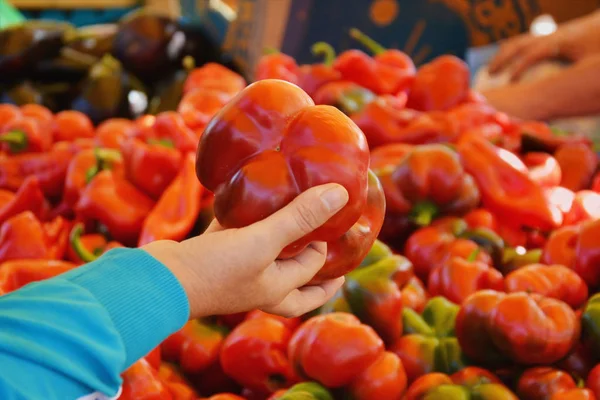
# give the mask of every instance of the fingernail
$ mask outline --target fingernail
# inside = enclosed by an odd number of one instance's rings
[[[348,202],[349,196],[346,190],[340,185],[336,185],[336,186],[326,190],[320,195],[321,199],[330,212],[337,211],[340,209]]]

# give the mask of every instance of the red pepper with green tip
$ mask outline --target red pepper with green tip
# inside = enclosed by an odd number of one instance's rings
[[[104,253],[114,248],[123,247],[120,243],[113,241],[108,242],[103,234],[84,234],[84,227],[82,223],[77,223],[72,229],[69,236],[69,241],[70,245],[67,251],[67,258],[71,261],[78,264],[82,264],[91,262],[95,260]]]
[[[172,147],[183,153],[196,151],[198,139],[194,131],[189,128],[180,114],[172,111],[169,111],[158,114],[155,118],[150,116],[136,123],[137,126],[133,135],[146,143],[152,143],[161,144],[168,147]]]
[[[24,182],[16,193],[9,191],[0,189],[0,226],[10,218],[24,211],[31,211],[39,220],[44,220],[49,211],[50,207],[40,187],[38,179],[34,176],[30,176],[24,180]]]
[[[304,90],[308,94],[314,98],[314,95],[319,88],[328,83],[341,80],[341,76],[340,72],[332,68],[334,62],[336,57],[335,51],[332,46],[324,42],[316,42],[311,48],[312,54],[316,56],[322,55],[324,59],[322,63],[309,64],[300,66],[298,72],[298,86]]]
[[[32,118],[21,118],[4,125],[4,129],[0,134],[0,142],[7,151],[13,154],[27,152],[31,152],[35,153],[48,151],[52,144],[52,137],[51,132],[44,131],[40,123]]]

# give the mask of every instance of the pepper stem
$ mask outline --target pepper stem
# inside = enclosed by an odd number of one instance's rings
[[[86,248],[81,241],[81,237],[84,231],[83,223],[77,223],[71,231],[69,240],[72,248],[76,254],[80,259],[86,263],[92,262],[99,257],[93,253]]]
[[[411,219],[414,223],[420,227],[424,227],[430,225],[433,220],[439,212],[438,208],[433,202],[429,201],[425,201],[418,203],[412,208],[411,213]]]
[[[118,150],[101,148],[95,148],[94,152],[96,160],[96,164],[88,169],[86,172],[86,184],[90,182],[100,171],[107,170],[112,168],[113,163],[121,161],[122,157],[120,152]]]
[[[359,30],[355,28],[350,28],[349,35],[363,45],[375,55],[378,55],[388,50],[377,42]]]
[[[277,49],[272,47],[265,47],[263,50],[263,55],[278,54],[281,52]]]
[[[375,100],[375,95],[367,89],[362,89],[358,90],[352,90],[344,94],[338,99],[339,107],[346,115],[354,114],[359,112],[369,103]]]
[[[147,140],[147,143],[153,145],[158,145],[169,148],[175,148],[175,146],[172,140],[164,138],[160,139],[157,139],[151,138]]]
[[[336,57],[336,53],[334,48],[329,44],[325,42],[318,42],[313,44],[311,48],[311,53],[316,56],[322,55],[324,57],[323,64],[329,67],[333,65]]]
[[[25,132],[18,130],[6,132],[0,135],[0,142],[8,144],[9,148],[12,153],[18,153],[24,151],[28,148],[28,138]]]
[[[482,248],[478,247],[465,259],[469,262],[475,262],[477,258],[481,251],[481,249]]]

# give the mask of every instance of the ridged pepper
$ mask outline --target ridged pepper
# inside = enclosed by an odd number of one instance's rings
[[[465,172],[461,164],[458,154],[445,145],[434,145],[417,146],[405,156],[395,169],[380,170],[379,175],[384,191],[388,195],[386,198],[387,212],[401,214],[408,214],[417,226],[428,226],[434,218],[443,215],[462,214],[476,207],[480,201],[479,192],[471,176]]]
[[[298,84],[299,67],[294,58],[276,51],[262,56],[258,62],[255,71],[255,80],[257,81],[269,79],[274,79],[283,80],[294,84]]]
[[[346,390],[351,398],[357,400],[369,400],[373,399],[384,400],[397,400],[401,399],[407,387],[407,377],[402,362],[398,356],[391,352],[385,352],[380,355],[378,359],[369,366],[359,375],[354,380]]]
[[[151,366],[144,357],[135,363],[122,374],[123,381],[122,386],[122,391],[119,400],[173,400],[171,395],[166,386],[160,378],[157,371]]]
[[[299,375],[316,381],[330,388],[336,388],[348,385],[380,357],[384,350],[383,342],[371,327],[361,324],[357,317],[344,313],[333,313],[314,317],[308,320],[296,330],[289,343],[288,352],[291,365],[296,369]]]
[[[406,371],[408,382],[411,383],[421,376],[430,372],[454,373],[465,367],[466,362],[454,333],[456,315],[460,307],[441,297],[434,297],[427,303],[421,315],[407,307],[403,311],[404,334],[391,346],[390,350],[400,357]]]
[[[83,192],[75,207],[76,213],[82,221],[98,221],[107,227],[112,237],[125,245],[136,244],[145,219],[154,206],[154,202],[123,178],[119,177],[109,170],[105,170],[96,175]]]
[[[93,149],[86,149],[79,152],[74,156],[69,165],[67,171],[64,188],[63,201],[71,208],[75,206],[89,182],[101,171],[106,170],[111,170],[119,176],[123,176],[123,159],[121,154],[118,150],[110,149],[95,148]]]
[[[551,364],[565,357],[575,346],[579,338],[580,330],[580,323],[572,309],[565,302],[535,294],[528,294],[524,292],[506,294],[490,290],[485,290],[476,293],[468,298],[462,305],[456,319],[455,332],[464,354],[474,361],[493,366],[506,364],[511,361],[527,365],[544,364]]]
[[[593,393],[595,394],[596,398],[600,398],[600,364],[597,365],[597,366],[592,369],[587,378],[586,384],[588,388],[590,388]]]
[[[352,81],[366,88],[379,95],[389,94],[394,95],[409,89],[414,79],[416,70],[412,59],[404,53],[396,49],[387,50],[363,33],[356,29],[350,29],[350,35],[368,48],[375,54],[373,58],[358,50],[348,50],[339,55],[332,67],[340,72],[343,79]]]
[[[0,228],[0,262],[18,259],[62,259],[66,250],[68,235],[70,228],[70,223],[61,217],[58,217],[51,221],[46,223],[41,223],[31,211],[25,211],[8,219]]]
[[[589,144],[582,143],[571,143],[560,146],[554,155],[562,171],[561,186],[576,192],[582,190],[590,188],[594,174],[596,173],[599,163],[598,157],[596,153]]]
[[[577,225],[564,227],[552,232],[544,248],[543,252],[542,261],[547,264],[559,264],[564,265],[575,271],[588,285],[591,289],[600,285],[600,270],[597,266],[600,261],[600,220],[594,220]]]
[[[315,106],[309,96],[296,86],[277,80],[263,80],[249,86],[219,112],[202,137],[198,150],[196,170],[201,183],[215,194],[215,214],[222,226],[230,228],[245,226],[260,220],[285,206],[304,190],[316,185],[334,182],[343,185],[349,193],[349,200],[346,206],[320,228],[284,249],[281,257],[289,257],[299,253],[313,240],[328,241],[328,262],[315,279],[328,279],[342,275],[358,265],[374,241],[383,221],[383,196],[377,178],[369,179],[369,152],[364,136],[352,121],[337,109],[329,106]],[[357,222],[368,229],[349,232]]]
[[[304,382],[295,385],[288,389],[279,391],[273,394],[268,400],[334,400],[334,398],[328,390],[316,382]]]
[[[432,400],[436,399],[453,400],[475,399],[482,400],[518,400],[518,397],[505,386],[502,383],[499,378],[488,371],[477,367],[468,367],[449,376],[441,373],[431,373],[423,376],[416,380],[409,388],[404,400]]]
[[[54,117],[52,137],[55,142],[62,141],[72,141],[81,138],[93,138],[95,135],[95,130],[92,122],[88,116],[78,111],[72,110],[58,112]]]
[[[164,191],[155,206],[145,220],[142,229],[138,243],[138,247],[157,240],[170,240],[181,241],[188,235],[196,222],[200,211],[202,193],[203,189],[196,177],[195,170],[195,157],[194,153],[188,153],[177,166],[179,173]]]
[[[16,193],[9,191],[0,189],[0,226],[10,218],[24,211],[31,211],[38,219],[43,220],[49,210],[49,206],[40,187],[38,179],[34,176],[27,177]]]
[[[155,143],[147,143],[137,138],[131,138],[123,140],[121,148],[126,178],[139,189],[152,198],[157,199],[162,195],[165,190],[171,183],[179,171],[182,163],[182,153],[178,150],[168,145],[164,145],[159,142]]]
[[[182,329],[168,337],[160,346],[163,358],[168,361],[176,362],[185,373],[191,374],[200,373],[219,361],[219,354],[227,333],[225,329],[202,320],[191,320],[185,324]]]
[[[562,265],[531,264],[518,269],[512,272],[505,277],[505,288],[508,293],[521,292],[535,293],[560,300],[566,303],[575,309],[579,308],[587,301],[588,295],[588,288],[585,282],[572,270]]]
[[[589,389],[579,388],[573,378],[566,372],[550,367],[535,367],[527,370],[520,376],[517,386],[517,393],[520,400],[561,400],[565,399],[574,400],[578,399],[583,400],[595,400],[595,397]]]
[[[532,180],[541,186],[546,187],[553,187],[561,185],[562,174],[562,170],[557,160],[550,154],[539,152],[531,152],[523,155],[523,161],[528,168],[528,175]]]
[[[120,149],[123,140],[127,137],[133,135],[135,125],[131,120],[119,118],[114,118],[105,121],[97,127],[94,139],[96,146],[104,148],[116,149]]]
[[[235,96],[239,92],[246,86],[246,82],[242,76],[220,64],[211,62],[204,65],[191,71],[185,81],[183,91],[186,94],[194,90],[199,89],[210,91],[216,91],[224,93],[231,97]]]
[[[422,111],[433,111],[435,110],[444,111],[456,106],[466,101],[470,92],[470,73],[468,65],[462,60],[454,56],[448,55],[439,57],[427,64],[419,68],[411,88],[407,106],[410,108]]]
[[[5,294],[18,289],[30,283],[47,279],[63,273],[77,267],[73,263],[57,260],[27,259],[18,259],[0,263],[0,295]]]
[[[75,263],[80,264],[88,263],[93,261],[106,252],[114,248],[123,247],[120,243],[113,241],[108,241],[103,234],[88,234],[84,235],[84,225],[81,223],[77,223],[71,230],[69,237],[69,246],[66,253],[66,258]]]
[[[190,384],[177,367],[172,364],[163,361],[157,368],[159,377],[166,386],[172,397],[172,400],[197,400],[199,397],[195,390],[191,388]]]
[[[227,336],[220,352],[220,362],[225,373],[247,388],[269,394],[283,388],[289,387],[298,381],[292,363],[287,354],[287,347],[293,332],[280,320],[267,316],[260,318],[246,320],[239,325]]]
[[[600,294],[596,294],[590,298],[582,314],[582,324],[583,340],[585,344],[591,351],[594,358],[598,361],[600,361]]]
[[[481,193],[483,204],[501,218],[517,221],[524,226],[545,230],[549,230],[557,227],[562,223],[562,215],[557,207],[551,204],[545,195],[542,187],[532,180],[518,165],[514,165],[505,158],[511,154],[496,147],[483,139],[471,137],[458,143],[458,148],[465,170],[473,176]]]
[[[504,287],[504,279],[501,273],[493,267],[486,263],[474,260],[480,250],[476,249],[472,255],[466,259],[458,257],[454,257],[447,260],[440,265],[433,269],[429,277],[428,286],[428,291],[431,296],[442,296],[457,304],[461,304],[469,296],[478,291],[487,289],[503,291]]]
[[[48,151],[52,144],[52,133],[44,130],[40,123],[32,118],[21,118],[16,119],[9,123],[4,125],[4,129],[0,134],[0,142],[5,150],[13,154],[25,152],[31,152],[35,153]]]

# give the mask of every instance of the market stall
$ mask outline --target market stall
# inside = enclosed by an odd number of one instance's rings
[[[356,27],[344,32],[350,49],[340,51],[324,41],[312,44],[297,54],[310,52],[313,62],[299,61],[281,50],[262,50],[255,63],[223,49],[213,32],[187,20],[145,10],[133,10],[114,24],[79,28],[67,22],[27,21],[0,30],[0,296],[88,264],[115,248],[139,247],[158,240],[180,241],[203,233],[215,217],[224,229],[245,227],[274,213],[310,187],[333,182],[346,187],[349,203],[325,225],[285,248],[280,258],[292,258],[314,241],[328,242],[327,260],[310,284],[345,276],[344,285],[322,308],[290,319],[255,310],[231,315],[208,315],[191,321],[122,373],[121,400],[248,400],[553,399],[600,399],[600,176],[597,146],[589,132],[565,131],[540,121],[521,119],[497,110],[471,87],[472,72],[463,58],[447,54],[417,60],[394,48],[387,48]]]

